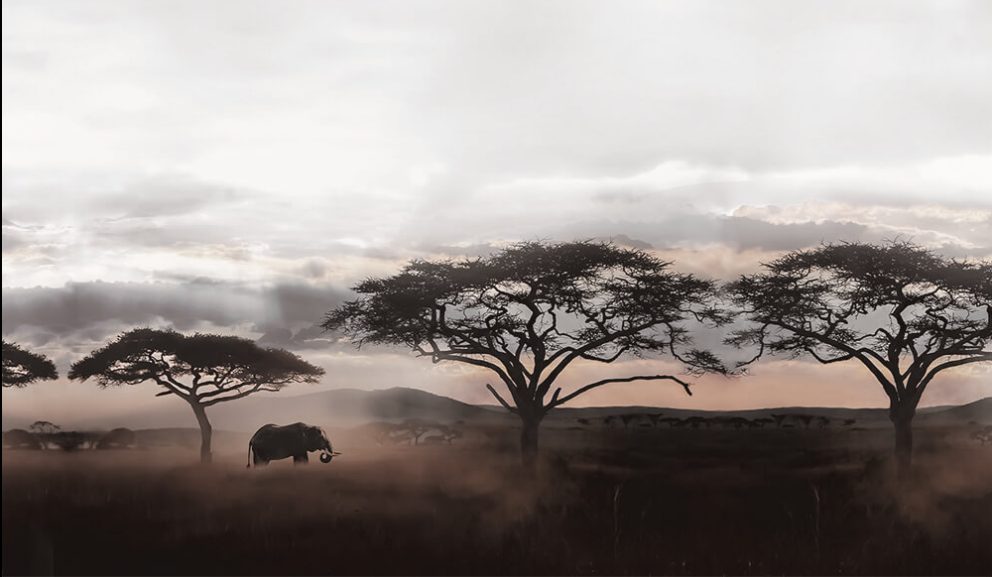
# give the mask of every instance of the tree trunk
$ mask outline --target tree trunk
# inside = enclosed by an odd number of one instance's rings
[[[524,469],[526,473],[532,475],[536,474],[538,446],[540,418],[532,417],[521,415],[522,423],[523,426],[521,436],[521,456]]]
[[[212,435],[212,427],[207,417],[205,409],[202,405],[196,404],[191,404],[198,423],[200,428],[201,436],[201,440],[200,457],[201,463],[210,463],[212,459],[211,447]]]
[[[897,475],[899,479],[906,479],[910,474],[912,462],[913,442],[912,420],[915,415],[915,406],[897,406],[890,407],[890,419],[893,423],[895,430],[895,438],[894,453],[896,461]]]

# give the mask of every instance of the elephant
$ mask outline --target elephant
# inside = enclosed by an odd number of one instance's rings
[[[297,422],[289,425],[281,426],[273,424],[267,424],[261,427],[252,437],[249,443],[248,456],[248,467],[268,465],[269,461],[292,457],[295,464],[308,463],[308,452],[321,451],[320,460],[324,463],[329,463],[333,457],[342,454],[334,451],[325,433],[321,428],[307,425],[301,422]]]

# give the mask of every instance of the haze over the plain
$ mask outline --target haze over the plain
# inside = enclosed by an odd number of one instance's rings
[[[514,240],[600,238],[655,251],[683,270],[723,280],[783,252],[828,241],[906,238],[956,257],[989,258],[992,252],[992,4],[980,1],[900,2],[576,2],[256,3],[252,2],[84,3],[31,0],[3,3],[3,336],[54,358],[63,374],[70,363],[125,328],[146,325],[241,334],[291,349],[328,370],[322,383],[289,394],[341,387],[415,386],[470,402],[489,402],[484,373],[411,359],[408,352],[337,345],[313,326],[360,278],[393,273],[409,258],[475,256]],[[794,405],[883,406],[886,398],[861,367],[766,359],[744,379],[703,378],[691,398],[668,384],[632,383],[590,393],[582,403],[660,405],[706,409]],[[57,421],[59,411],[103,415],[160,403],[149,387],[104,391],[62,380],[4,392],[5,400]],[[987,366],[946,373],[927,394],[927,404],[958,404],[992,394]],[[578,379],[678,369],[665,361],[642,359],[577,372]]]

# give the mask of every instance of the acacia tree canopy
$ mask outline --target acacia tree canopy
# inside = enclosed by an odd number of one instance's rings
[[[852,243],[826,245],[810,250],[793,252],[765,266],[765,272],[744,276],[728,286],[730,295],[753,325],[730,335],[727,342],[734,345],[757,345],[758,351],[752,362],[766,353],[796,355],[806,354],[825,364],[854,360],[863,364],[881,385],[890,400],[890,415],[898,428],[904,425],[903,435],[909,435],[908,425],[924,392],[936,376],[949,369],[975,363],[992,361],[992,262],[971,262],[948,259],[907,241],[882,244]]]
[[[992,262],[960,262],[943,258],[926,249],[908,243],[898,242],[884,245],[860,244],[827,245],[813,250],[792,253],[766,266],[767,272],[744,276],[729,287],[737,303],[757,326],[731,335],[731,344],[758,344],[760,352],[799,354],[806,353],[825,364],[855,359],[866,366],[890,397],[900,401],[917,399],[936,375],[952,367],[992,360]]]
[[[624,355],[667,354],[683,362],[689,372],[724,371],[721,362],[712,353],[694,348],[686,321],[725,321],[724,316],[709,304],[715,288],[712,282],[671,271],[668,264],[645,252],[597,242],[546,243],[528,242],[511,246],[488,257],[457,261],[413,261],[392,277],[365,280],[353,289],[361,296],[328,313],[322,325],[326,330],[340,330],[360,346],[370,343],[405,346],[434,362],[453,361],[485,368],[497,376],[510,396],[508,400],[489,384],[489,390],[503,406],[528,421],[540,420],[548,411],[588,391],[610,383],[640,380],[673,380],[689,391],[688,382],[673,375],[646,375],[604,379],[581,386],[566,395],[555,384],[559,376],[576,360],[610,363]]]
[[[259,391],[277,391],[294,382],[316,382],[324,370],[306,362],[293,353],[281,349],[261,347],[251,340],[239,337],[197,333],[189,337],[175,331],[140,328],[123,333],[114,340],[73,365],[68,377],[78,380],[95,378],[99,386],[130,385],[151,381],[167,389],[158,395],[174,394],[185,400],[207,407],[222,402],[237,399]]]
[[[27,351],[15,343],[11,343],[4,340],[2,344],[2,387],[23,387],[39,380],[55,380],[58,376],[55,365],[45,356]]]

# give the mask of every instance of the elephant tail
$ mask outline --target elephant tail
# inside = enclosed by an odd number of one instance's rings
[[[253,442],[249,441],[248,452],[248,462],[246,466],[246,468],[250,468],[251,466],[252,459],[253,453]]]

